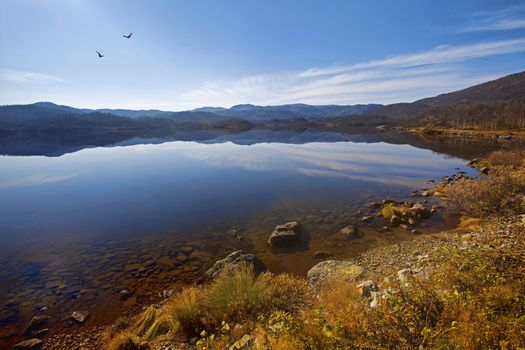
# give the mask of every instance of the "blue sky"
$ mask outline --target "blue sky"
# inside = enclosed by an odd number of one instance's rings
[[[421,98],[466,87],[525,69],[525,1],[464,0],[446,1],[385,1],[199,0],[186,1],[20,0],[0,0],[0,105],[47,101],[79,107],[182,110],[203,106],[230,106],[241,102],[266,105],[287,103],[338,104],[409,102]],[[105,55],[101,60],[96,56],[96,49]],[[128,40],[121,36],[130,32],[134,35]]]

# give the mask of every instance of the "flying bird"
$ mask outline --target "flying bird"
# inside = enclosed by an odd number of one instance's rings
[[[101,52],[96,51],[96,53],[97,53],[99,58],[101,58],[105,56],[100,53]]]
[[[128,34],[130,35],[123,35],[124,38],[130,39],[132,35],[132,33]]]

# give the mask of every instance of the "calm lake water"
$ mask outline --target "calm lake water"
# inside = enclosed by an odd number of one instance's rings
[[[331,142],[313,142],[300,144],[265,142],[243,145],[230,143],[173,142],[86,149],[56,157],[34,156],[0,156],[0,312],[0,338],[20,332],[20,326],[44,306],[58,323],[73,310],[88,310],[92,316],[89,322],[110,320],[124,310],[155,301],[164,290],[197,280],[214,261],[240,248],[257,253],[274,272],[286,271],[303,275],[315,262],[313,252],[320,250],[332,251],[335,258],[348,258],[368,248],[409,238],[409,233],[395,230],[389,234],[366,228],[362,239],[350,241],[336,235],[339,229],[360,219],[358,212],[368,202],[385,198],[406,198],[412,190],[427,186],[427,179],[437,179],[461,170],[472,173],[465,165],[465,160],[411,146],[385,143]],[[271,252],[265,243],[275,224],[298,219],[310,237],[308,246],[298,251],[278,254]],[[226,233],[235,228],[245,239],[239,242]],[[122,302],[118,293],[124,289],[131,291],[132,297]]]

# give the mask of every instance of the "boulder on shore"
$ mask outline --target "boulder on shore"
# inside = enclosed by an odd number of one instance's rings
[[[214,265],[205,272],[206,277],[212,279],[224,272],[227,271],[231,272],[242,266],[252,267],[254,273],[257,275],[267,270],[267,268],[260,258],[253,254],[249,254],[245,253],[241,250],[239,250],[230,254],[224,258],[219,260],[214,263]]]
[[[313,291],[318,291],[322,285],[329,284],[335,282],[354,282],[365,274],[365,269],[362,267],[346,261],[328,260],[319,263],[310,269],[307,274],[309,288]]]
[[[284,224],[276,226],[274,230],[271,234],[268,239],[268,243],[271,247],[280,248],[285,248],[290,247],[294,245],[300,241],[300,232],[301,234],[300,226],[298,222],[289,222]]]

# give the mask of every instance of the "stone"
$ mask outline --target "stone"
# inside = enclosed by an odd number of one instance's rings
[[[410,231],[412,232],[410,233],[415,234],[421,234],[421,231],[414,229]]]
[[[373,202],[371,203],[370,203],[366,206],[370,209],[377,209],[381,207],[382,205],[382,204],[377,202]]]
[[[397,272],[398,280],[402,283],[406,282],[408,277],[408,275],[410,275],[412,274],[412,270],[410,269],[402,269]]]
[[[85,322],[89,317],[89,313],[85,312],[75,311],[70,315],[70,319],[75,322],[81,324]]]
[[[369,297],[371,296],[371,292],[375,292],[379,290],[377,284],[370,280],[367,280],[357,285],[362,297]]]
[[[366,215],[362,217],[361,221],[363,222],[367,222],[371,220],[372,220],[372,216],[368,215]]]
[[[131,296],[131,292],[126,289],[124,289],[119,292],[120,301],[121,300],[125,301],[126,300]]]
[[[242,338],[235,342],[229,349],[230,350],[245,350],[252,349],[253,344],[254,346],[255,339],[252,335],[246,334],[242,337]]]
[[[134,272],[139,271],[139,272],[144,270],[144,266],[138,263],[128,263],[130,264],[126,264],[124,269],[125,269],[126,272]]]
[[[42,340],[36,338],[32,338],[18,343],[13,346],[13,350],[23,350],[40,349],[43,343]]]
[[[34,333],[36,331],[47,325],[51,317],[47,316],[34,316],[30,321],[25,330],[23,333],[25,335],[30,335]]]
[[[402,219],[400,217],[396,215],[392,215],[390,219],[390,224],[394,226],[397,226],[401,224],[402,223]]]
[[[375,309],[373,308],[377,308],[379,304],[380,294],[375,292],[372,292],[372,299],[369,304],[369,307]]]
[[[409,226],[405,224],[402,224],[398,226],[400,226],[400,227],[406,230],[410,230]]]
[[[512,135],[510,134],[507,134],[503,135],[498,135],[498,139],[503,140],[510,140],[512,139]]]
[[[316,259],[320,259],[332,256],[332,253],[327,251],[318,251],[314,253],[314,258]]]
[[[257,275],[267,270],[266,266],[260,259],[260,258],[253,254],[244,253],[242,250],[240,250],[230,254],[224,258],[215,262],[212,267],[205,272],[206,277],[210,278],[214,278],[224,272],[232,271],[242,266],[246,266],[251,267],[256,275]]]
[[[491,168],[486,167],[482,167],[480,170],[480,172],[486,175],[489,173],[490,169]]]
[[[481,161],[481,158],[475,158],[471,160],[466,164],[470,167],[475,167],[475,165]]]
[[[243,240],[243,237],[239,234],[237,230],[233,229],[227,231],[228,235],[234,238],[239,240]]]
[[[339,231],[343,236],[348,238],[351,239],[357,239],[362,237],[362,235],[361,233],[356,226],[354,226],[350,225],[345,227]]]
[[[309,288],[314,291],[318,291],[323,284],[328,284],[332,281],[354,282],[365,274],[365,269],[362,267],[346,261],[328,260],[319,263],[310,269],[307,274]]]
[[[166,256],[162,257],[157,260],[157,265],[158,265],[162,268],[164,268],[171,269],[175,267],[175,265],[172,259]]]
[[[429,208],[426,208],[424,204],[420,202],[417,202],[408,209],[408,215],[412,216],[413,217],[419,217],[423,219],[427,219],[431,216],[431,212]]]
[[[271,234],[268,239],[268,244],[273,247],[282,248],[290,247],[294,245],[300,241],[300,226],[298,222],[289,222],[284,224],[276,226],[274,230]]]

